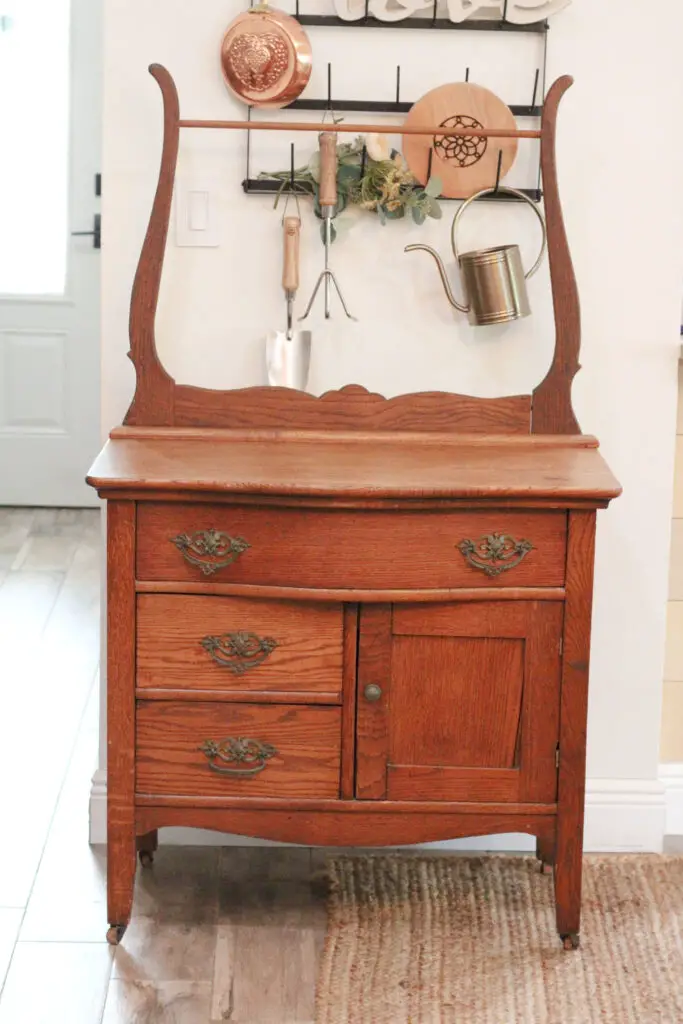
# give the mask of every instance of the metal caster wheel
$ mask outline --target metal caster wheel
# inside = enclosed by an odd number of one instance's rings
[[[107,942],[112,946],[118,946],[120,943],[125,933],[127,926],[125,925],[112,925],[107,932]]]
[[[561,938],[564,950],[570,951],[578,949],[580,945],[580,936],[575,933],[564,935]]]
[[[144,850],[139,851],[139,857],[140,863],[143,868],[151,868],[154,862],[154,854],[150,851]]]

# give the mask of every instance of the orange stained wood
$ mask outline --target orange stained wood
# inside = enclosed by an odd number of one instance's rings
[[[176,438],[171,433],[163,438],[117,438],[110,440],[88,474],[88,482],[102,493],[119,488],[161,492],[183,491],[243,495],[413,499],[428,498],[544,500],[552,501],[583,500],[600,506],[620,494],[620,487],[590,437],[582,445],[539,441],[532,437],[469,442],[469,437],[438,440],[383,437],[335,440],[333,432],[325,439],[316,434],[254,440],[220,434],[208,444],[200,439]]]
[[[371,677],[382,681],[382,697],[364,710],[358,732],[359,795],[369,799],[426,799],[555,802],[557,791],[555,753],[559,738],[560,639],[562,634],[563,606],[553,603],[523,601],[405,607],[384,612],[363,608],[361,618],[360,677],[361,691]],[[386,778],[386,789],[377,780]]]
[[[223,796],[293,798],[339,798],[341,751],[341,709],[334,707],[309,707],[280,705],[168,702],[142,702],[138,704],[136,729],[137,741],[136,790],[142,794],[219,797]],[[212,758],[202,749],[207,741],[222,744],[230,740],[248,739],[273,748],[274,753],[263,761],[263,770],[250,774],[260,765],[258,760],[227,762],[219,756]]]
[[[396,801],[389,804],[367,803],[360,809],[351,801],[320,804],[297,809],[272,802],[267,806],[251,808],[242,804],[223,809],[216,800],[211,807],[207,800],[185,801],[157,798],[154,802],[139,800],[136,810],[137,827],[142,834],[156,828],[176,825],[222,831],[298,844],[367,847],[393,846],[500,833],[527,833],[541,837],[547,845],[553,841],[556,807],[535,805],[455,804],[422,803],[418,806]]]
[[[532,394],[489,399],[437,392],[385,398],[355,384],[317,397],[288,389],[260,387],[223,392],[177,384],[162,366],[156,350],[155,324],[169,226],[181,123],[178,92],[168,71],[152,67],[164,101],[164,141],[158,186],[131,300],[130,340],[138,387],[123,428],[117,428],[87,478],[109,502],[108,582],[109,720],[109,940],[118,942],[131,914],[137,834],[144,861],[152,858],[159,826],[195,826],[303,844],[392,845],[503,832],[527,832],[537,837],[539,857],[554,864],[557,929],[571,948],[578,942],[595,512],[621,491],[591,438],[581,436],[570,398],[580,350],[579,300],[558,189],[555,141],[558,106],[572,79],[558,78],[546,96],[540,135],[550,269],[556,322],[555,350],[548,373]],[[252,660],[233,673],[233,658]]]
[[[342,665],[342,606],[181,595],[138,595],[137,660],[137,688],[218,691],[234,691],[245,696],[259,691],[278,692],[283,703],[294,692],[326,698],[329,703],[341,703]],[[239,654],[246,644],[247,653]]]
[[[213,530],[244,548],[226,565],[227,557],[209,578],[251,584],[344,588],[504,587],[508,585],[557,587],[563,585],[566,555],[566,514],[558,511],[502,510],[433,512],[328,510],[272,509],[227,504],[207,505],[142,502],[137,513],[139,534],[137,572],[139,580],[206,581],[205,569],[212,559],[185,555],[177,546]],[[460,546],[468,541],[476,542],[492,534],[501,534],[532,545],[521,558],[512,559],[507,570],[492,576],[473,564]]]

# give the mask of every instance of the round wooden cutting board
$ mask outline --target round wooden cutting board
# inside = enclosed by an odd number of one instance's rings
[[[449,198],[467,198],[482,189],[495,186],[496,182],[499,154],[502,150],[501,180],[512,166],[517,154],[518,140],[514,138],[493,139],[476,136],[476,128],[494,128],[517,129],[516,120],[509,108],[490,90],[472,83],[455,83],[441,86],[429,92],[412,107],[405,122],[406,126],[433,125],[472,128],[473,136],[447,136],[443,137],[408,135],[403,136],[403,152],[411,172],[422,185],[427,183],[429,167],[429,154],[432,149],[432,174],[439,177],[443,184],[442,194]]]

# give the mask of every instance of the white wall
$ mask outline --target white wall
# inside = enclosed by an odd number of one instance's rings
[[[588,772],[600,793],[632,793],[650,809],[646,846],[655,844],[652,814],[663,807],[657,776],[675,427],[676,373],[683,260],[683,147],[681,139],[683,4],[662,0],[652,14],[637,0],[576,0],[551,26],[549,80],[566,71],[577,78],[560,114],[559,167],[566,217],[581,289],[584,321],[583,370],[576,382],[575,403],[583,430],[600,436],[604,453],[624,486],[626,494],[599,518]],[[452,206],[443,223],[420,229],[404,224],[382,227],[368,216],[355,224],[334,250],[334,263],[360,324],[351,326],[339,316],[330,326],[316,316],[313,385],[318,391],[355,380],[387,394],[433,387],[489,395],[528,391],[540,380],[551,357],[553,329],[546,268],[532,283],[533,318],[477,334],[451,313],[427,257],[403,255],[406,241],[431,239],[445,254]],[[133,392],[133,370],[126,357],[130,287],[156,181],[161,137],[161,98],[145,67],[152,61],[164,63],[177,79],[183,117],[228,118],[242,113],[222,85],[216,52],[227,21],[247,5],[211,0],[193,6],[182,0],[106,0],[103,399],[105,427],[119,423]],[[186,133],[182,136],[181,174],[199,175],[215,189],[220,202],[221,248],[210,251],[170,248],[158,326],[159,346],[168,369],[184,383],[227,387],[263,383],[261,336],[283,320],[279,284],[279,220],[268,199],[243,196],[244,140],[236,133]],[[396,63],[403,65],[404,97],[416,98],[436,83],[460,78],[470,65],[472,80],[491,87],[510,103],[529,102],[539,45],[536,37],[322,30],[312,36],[318,62],[311,94],[323,95],[326,60],[335,61],[335,91],[347,97],[392,96]],[[473,210],[467,234],[474,244],[520,238],[529,256],[535,244],[536,219],[519,207],[488,206]],[[255,136],[255,163],[265,169],[288,165],[289,137]],[[303,291],[310,289],[322,257],[313,219],[305,215]],[[519,164],[507,180],[527,186],[534,151],[521,149]]]

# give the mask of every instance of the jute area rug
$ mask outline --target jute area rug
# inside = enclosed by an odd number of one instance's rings
[[[326,943],[318,983],[316,1024],[594,1024],[683,1024],[683,858],[648,856],[585,857],[581,949],[564,952],[555,929],[552,877],[540,874],[537,860],[525,857],[432,858],[395,856],[332,858],[329,863],[331,890]]]

